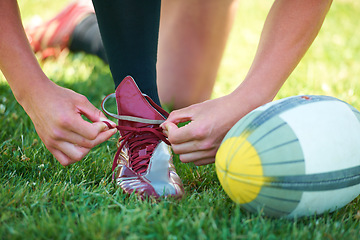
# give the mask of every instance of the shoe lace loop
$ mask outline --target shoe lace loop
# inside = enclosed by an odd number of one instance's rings
[[[159,120],[147,119],[138,117],[121,115],[115,114],[108,111],[105,107],[105,103],[111,98],[116,98],[116,94],[114,93],[107,95],[103,100],[101,104],[102,110],[108,115],[119,120],[129,121],[134,122],[149,124],[160,124],[164,122],[164,120]],[[167,117],[167,113],[163,110],[155,106],[157,105],[146,95],[142,95],[149,101],[149,103],[157,109],[162,115],[166,115]]]

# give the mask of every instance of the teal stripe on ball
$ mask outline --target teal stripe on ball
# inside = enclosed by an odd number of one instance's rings
[[[246,209],[253,212],[256,212],[260,210],[264,212],[266,215],[278,217],[289,215],[298,205],[301,199],[302,195],[302,191],[292,191],[281,189],[275,189],[263,187],[255,200],[249,203],[241,205]]]
[[[270,181],[263,184],[267,187],[303,191],[321,191],[341,189],[344,188],[360,184],[360,165],[355,167],[330,172],[311,174],[302,175],[288,176],[275,177]]]
[[[295,174],[297,175],[305,173],[305,165],[303,152],[297,137],[287,123],[278,116],[275,116],[263,123],[262,128],[257,128],[247,139],[256,150],[257,153],[261,160],[264,176],[277,176],[281,175],[285,172],[289,174]]]

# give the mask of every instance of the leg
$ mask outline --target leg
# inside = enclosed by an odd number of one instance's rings
[[[116,1],[93,0],[100,31],[111,71],[116,88],[127,75],[133,76],[142,92],[150,96],[156,103],[160,104],[159,101],[156,82],[156,72],[157,50],[161,0],[143,1],[126,0]]]
[[[114,179],[120,188],[128,194],[135,193],[141,197],[148,196],[155,197],[168,196],[181,197],[184,192],[180,178],[176,173],[172,161],[172,154],[165,135],[159,125],[164,121],[168,114],[158,106],[142,95],[138,88],[149,96],[155,101],[159,102],[156,84],[156,68],[157,48],[161,0],[121,0],[115,1],[93,0],[98,20],[99,27],[109,64],[116,86],[116,92],[106,97],[103,103],[110,97],[116,98],[118,114],[109,114],[119,120],[117,128],[120,132],[121,137],[119,141],[120,145],[113,162]],[[132,75],[137,81],[137,86],[132,78],[126,75]]]
[[[163,0],[162,5],[159,44],[158,69],[158,85],[161,102],[169,105],[177,109],[209,99],[211,95],[217,73],[234,18],[237,7],[237,0],[196,0],[192,1],[184,0]]]

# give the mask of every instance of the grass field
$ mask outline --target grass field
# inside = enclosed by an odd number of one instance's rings
[[[80,162],[68,167],[62,167],[45,148],[38,137],[31,122],[19,104],[17,104],[5,80],[0,76],[0,185],[0,239],[260,239],[360,239],[360,197],[339,211],[321,216],[292,220],[267,218],[259,214],[250,214],[242,210],[228,198],[218,182],[213,165],[199,167],[189,164],[182,164],[175,158],[175,163],[186,189],[187,195],[180,201],[164,200],[159,203],[141,202],[134,196],[127,197],[111,183],[111,165],[113,156],[116,150],[116,137],[94,149]],[[334,2],[322,29],[318,37],[302,61],[276,97],[281,98],[299,94],[316,94],[333,96],[341,99],[360,109],[360,33],[358,25],[358,17],[360,13],[360,1],[339,0]],[[244,77],[254,55],[261,28],[272,1],[241,1],[239,11],[223,61],[214,91],[213,97],[218,97],[231,92]],[[113,85],[108,68],[97,58],[81,54],[62,56],[56,61],[49,60],[43,63],[43,69],[51,79],[60,85],[68,87],[87,96],[95,106],[99,106],[104,96],[113,91]],[[24,22],[28,22],[33,14],[44,12],[44,18],[49,17],[67,2],[57,1],[32,0],[19,0]]]

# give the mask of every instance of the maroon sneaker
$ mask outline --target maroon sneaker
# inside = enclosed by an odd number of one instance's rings
[[[183,183],[175,171],[170,144],[159,125],[163,122],[168,115],[168,113],[158,106],[147,96],[141,93],[133,78],[128,75],[120,84],[117,88],[115,93],[111,94],[104,98],[102,105],[103,111],[110,116],[119,119],[117,128],[120,132],[119,147],[114,159],[112,170],[114,171],[113,178],[116,182],[126,193],[130,194],[134,192],[144,199],[144,197],[153,197],[157,198],[165,196],[171,196],[179,198],[184,194]],[[109,112],[104,108],[104,104],[110,98],[116,98],[118,114],[114,114]]]

